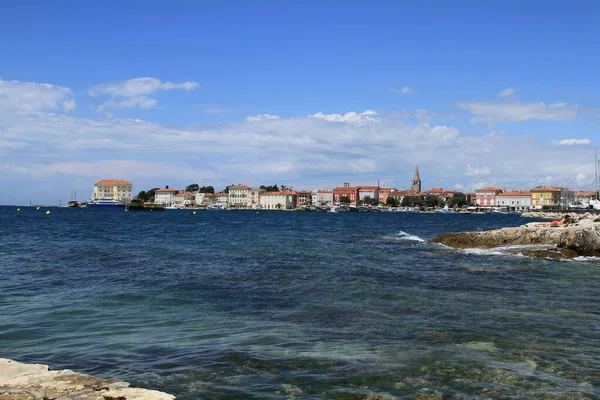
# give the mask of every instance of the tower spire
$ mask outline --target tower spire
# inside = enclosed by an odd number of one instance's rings
[[[420,193],[421,191],[421,181],[418,166],[418,164],[415,168],[415,170],[412,183],[412,190],[417,192]]]

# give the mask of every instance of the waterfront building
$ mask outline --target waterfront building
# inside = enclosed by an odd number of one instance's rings
[[[337,187],[333,189],[333,204],[339,204],[342,197],[347,197],[350,201],[350,203],[355,205],[359,197],[358,192],[358,187],[351,187],[349,183],[344,183],[343,187]]]
[[[524,211],[528,210],[531,206],[532,193],[528,191],[507,191],[496,195],[496,206],[501,207],[505,207],[512,211]]]
[[[422,193],[412,190],[403,190],[401,191],[393,191],[387,196],[390,198],[394,198],[398,200],[401,203],[405,197],[413,197],[417,198],[422,197]]]
[[[255,209],[260,207],[260,197],[262,193],[266,192],[266,190],[258,188],[251,188],[248,192],[249,199],[248,202],[249,208]]]
[[[229,197],[228,193],[223,192],[219,192],[214,195],[214,203],[213,203],[215,206],[223,208],[224,207],[228,207],[229,203]]]
[[[420,193],[422,188],[422,184],[419,172],[418,165],[417,167],[416,165],[411,188],[414,192]]]
[[[426,194],[431,195],[442,198],[445,201],[452,199],[452,198],[456,192],[453,190],[445,190],[442,188],[433,188],[426,192]]]
[[[155,196],[154,202],[162,204],[164,206],[171,206],[174,204],[173,200],[173,196],[180,192],[178,189],[175,189],[165,188],[163,189],[159,189],[155,190],[154,194]]]
[[[250,193],[251,187],[247,185],[234,185],[228,187],[229,194],[228,199],[228,203],[230,208],[249,208],[250,204]]]
[[[496,196],[504,191],[500,188],[492,187],[484,187],[476,190],[476,205],[482,207],[491,207],[496,206]]]
[[[191,192],[185,191],[179,191],[178,193],[173,195],[173,205],[176,205],[186,207],[190,207],[195,206],[195,194]]]
[[[576,191],[574,194],[574,204],[577,205],[587,208],[589,207],[590,203],[590,201],[593,201],[598,200],[598,194],[597,192],[592,190],[593,191]]]
[[[358,197],[361,202],[364,202],[366,198],[379,200],[379,186],[362,186],[358,188]]]
[[[334,202],[333,195],[333,191],[331,190],[320,190],[316,191],[316,200],[312,203],[320,206],[332,206]]]
[[[531,190],[531,205],[533,209],[541,209],[544,207],[552,207],[557,208],[561,206],[561,201],[562,187],[547,187],[537,187]]]
[[[197,191],[199,192],[194,192],[195,198],[195,202],[196,206],[206,205],[205,203],[205,199],[206,193],[201,192]]]
[[[210,206],[214,204],[216,200],[215,199],[215,194],[211,193],[204,193],[203,200],[202,198],[202,203],[197,203],[197,205],[203,205]]]
[[[122,203],[128,202],[132,199],[133,187],[131,182],[124,180],[105,180],[98,180],[94,185],[93,191],[91,196],[91,200],[108,199],[116,200]]]
[[[396,189],[394,188],[379,188],[379,192],[378,196],[379,202],[385,204],[390,193],[396,191]]]
[[[312,192],[308,190],[302,190],[297,192],[297,205],[300,206],[308,206],[312,204]]]
[[[295,209],[297,204],[297,196],[296,192],[286,189],[287,190],[279,191],[267,192],[261,193],[260,198],[260,205],[262,209],[271,210]]]

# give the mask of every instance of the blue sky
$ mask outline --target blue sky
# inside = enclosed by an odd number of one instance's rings
[[[415,164],[419,163],[425,186],[470,190],[489,184],[524,190],[541,184],[560,184],[575,188],[593,188],[593,149],[600,140],[597,39],[600,35],[600,5],[595,2],[525,2],[435,1],[413,2],[284,1],[162,2],[155,1],[101,2],[61,1],[60,5],[39,1],[22,1],[4,5],[0,20],[0,184],[16,189],[0,196],[1,205],[34,201],[49,204],[67,201],[73,188],[85,199],[98,179],[129,179],[137,190],[166,185],[177,188],[196,181],[221,188],[230,183],[287,184],[300,189],[330,188],[343,182],[371,184],[379,178],[384,185],[403,188],[409,184]]]

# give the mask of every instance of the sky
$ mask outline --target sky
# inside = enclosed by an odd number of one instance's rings
[[[439,188],[469,191],[490,185],[519,190],[544,185],[560,185],[575,189],[595,189],[594,150],[600,143],[600,82],[598,78],[600,23],[600,3],[593,1],[456,1],[188,1],[152,1],[53,2],[24,0],[4,3],[0,15],[0,186],[0,204],[64,204],[77,192],[77,200],[88,200],[97,179],[126,179],[133,183],[135,192],[156,187],[182,188],[191,183],[222,189],[231,184],[265,185],[284,184],[298,190],[331,188],[345,184],[409,188],[415,165],[419,166],[424,189]]]

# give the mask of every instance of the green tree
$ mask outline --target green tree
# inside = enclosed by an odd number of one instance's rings
[[[464,193],[460,192],[455,192],[452,197],[448,202],[448,206],[453,208],[456,207],[462,207],[469,204],[469,201],[467,197]]]
[[[401,206],[406,207],[421,207],[425,205],[425,203],[423,199],[419,196],[406,196],[402,199]]]
[[[190,192],[194,192],[198,191],[200,187],[199,186],[197,183],[193,183],[187,186],[186,185],[185,191]]]
[[[214,194],[215,192],[215,190],[213,186],[202,186],[199,190],[200,193],[210,193]]]
[[[342,196],[339,201],[341,202],[339,203],[346,204],[350,204],[351,202],[350,198],[346,196]]]
[[[431,195],[427,195],[425,198],[424,202],[426,207],[437,207],[442,205],[444,200],[437,196]]]
[[[167,186],[164,188],[169,189],[169,185],[165,185]]]
[[[143,190],[139,192],[135,198],[136,199],[144,201],[148,201],[148,193],[145,191]]]
[[[228,194],[229,192],[229,187],[231,186],[235,186],[232,184],[228,186],[223,190],[223,194],[224,193]]]
[[[279,186],[277,185],[272,185],[268,186],[264,185],[261,185],[259,188],[269,192],[275,192],[279,191]]]
[[[153,188],[146,192],[148,201],[150,202],[154,202],[155,198],[155,191],[160,189],[158,188]]]
[[[394,197],[388,197],[386,201],[386,204],[391,207],[398,207],[400,204],[400,202],[398,198]]]

